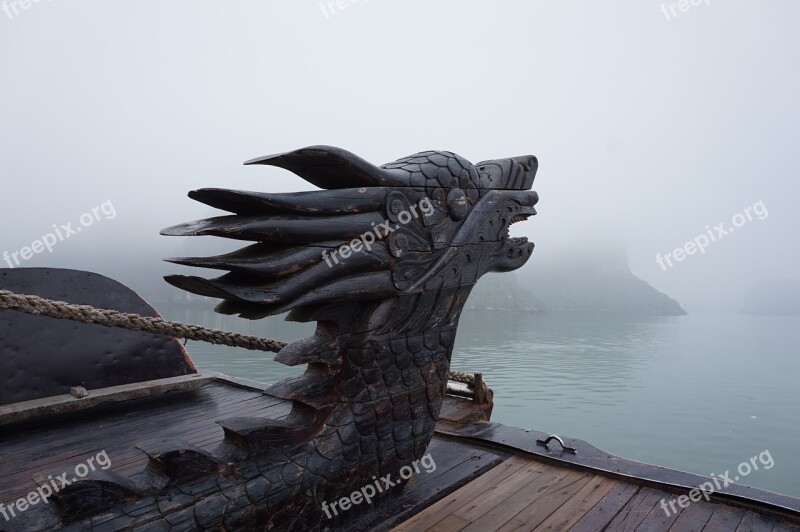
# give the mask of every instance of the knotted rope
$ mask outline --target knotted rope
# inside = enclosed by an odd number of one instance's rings
[[[246,335],[177,322],[107,309],[100,309],[87,305],[74,304],[62,301],[52,300],[33,295],[20,294],[0,289],[0,309],[14,310],[34,315],[41,315],[57,319],[61,319],[144,332],[252,350],[272,352],[279,352],[288,343],[277,340]],[[474,387],[475,380],[473,375],[458,371],[451,371],[448,378]]]

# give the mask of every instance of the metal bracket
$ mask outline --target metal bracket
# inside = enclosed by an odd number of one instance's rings
[[[537,439],[536,443],[541,446],[548,447],[548,443],[552,440],[556,440],[561,446],[563,451],[568,453],[577,454],[577,450],[573,447],[566,446],[563,440],[558,436],[554,434],[549,435],[545,440]]]

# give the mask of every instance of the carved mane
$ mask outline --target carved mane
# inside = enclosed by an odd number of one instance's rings
[[[490,210],[495,202],[483,200],[489,192],[529,190],[538,165],[535,157],[530,156],[482,162],[475,166],[452,152],[424,152],[378,167],[344,150],[322,145],[256,159],[245,164],[271,165],[287,169],[311,183],[329,190],[282,194],[271,194],[219,189],[202,189],[189,193],[191,198],[234,214],[169,227],[162,234],[180,236],[210,235],[259,242],[233,253],[216,257],[170,259],[177,264],[227,270],[229,274],[210,280],[195,277],[169,276],[167,282],[194,293],[224,299],[217,311],[255,319],[298,307],[347,299],[380,299],[421,292],[433,286],[425,284],[452,259],[455,249],[477,241],[499,240],[483,217],[467,216],[477,205]],[[323,256],[372,231],[386,232],[385,223],[393,232],[333,267]],[[534,214],[535,193],[520,194],[519,217]],[[421,202],[432,207],[427,211],[403,224],[399,218]],[[497,221],[508,227],[514,220],[515,212],[501,213]],[[532,249],[532,245],[522,247],[526,256]]]

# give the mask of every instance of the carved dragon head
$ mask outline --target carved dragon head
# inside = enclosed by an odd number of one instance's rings
[[[526,238],[509,238],[509,226],[536,213],[537,193],[530,191],[538,165],[536,157],[526,156],[485,161],[475,165],[453,153],[430,150],[378,167],[341,148],[316,146],[256,159],[244,163],[276,166],[289,170],[324,191],[272,194],[219,189],[199,189],[188,194],[191,198],[234,214],[201,220],[166,228],[161,234],[178,236],[209,235],[257,242],[236,252],[215,257],[169,259],[178,264],[224,270],[229,272],[215,279],[174,275],[166,278],[169,283],[191,292],[223,299],[217,311],[255,319],[297,308],[343,300],[379,300],[455,287],[470,287],[485,273],[511,271],[525,264],[534,247]]]

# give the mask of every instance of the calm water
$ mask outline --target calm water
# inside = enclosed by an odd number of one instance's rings
[[[704,475],[730,470],[732,479],[738,464],[767,449],[774,460],[774,468],[751,472],[741,483],[800,497],[800,317],[755,316],[732,314],[702,314],[674,317],[583,315],[538,315],[507,312],[465,312],[462,316],[452,362],[453,369],[483,372],[496,397],[493,421],[582,439],[616,455]],[[198,368],[271,383],[302,372],[302,368],[288,368],[272,361],[272,355],[189,342],[188,349]],[[207,312],[165,309],[166,317],[286,340],[312,335],[314,324],[293,324],[276,319],[248,322]]]

